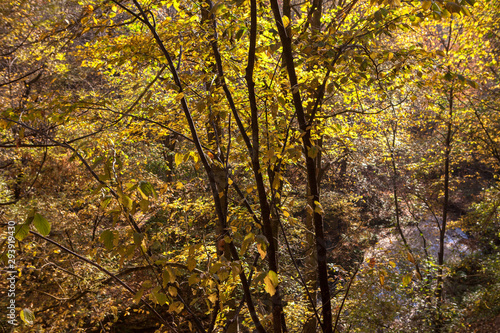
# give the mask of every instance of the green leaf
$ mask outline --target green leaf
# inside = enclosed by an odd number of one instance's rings
[[[35,317],[33,313],[30,309],[26,308],[20,312],[20,314],[21,320],[27,325],[32,325],[35,319]]]
[[[149,200],[143,199],[139,202],[139,204],[140,208],[143,213],[144,213],[148,212],[149,208]]]
[[[100,239],[104,244],[107,250],[112,250],[114,245],[114,233],[110,230],[105,230],[101,233],[100,238]]]
[[[197,262],[195,257],[194,256],[190,256],[187,261],[187,267],[189,271],[192,271],[196,266]]]
[[[149,197],[153,197],[156,199],[158,197],[155,190],[151,183],[150,183],[146,181],[141,181],[139,184],[139,188],[140,192],[144,199],[148,199]]]
[[[454,2],[447,2],[445,5],[446,9],[451,13],[460,13],[462,6]]]
[[[144,293],[144,290],[142,289],[140,289],[135,295],[133,298],[133,302],[136,304],[140,303],[140,301]]]
[[[468,79],[466,79],[466,83],[470,86],[476,89],[479,87],[477,83],[475,81]]]
[[[165,288],[170,282],[170,275],[168,270],[166,269],[164,269],[162,273],[162,286]]]
[[[29,233],[29,224],[20,224],[15,226],[15,237],[18,241],[22,241]]]
[[[111,196],[106,196],[101,202],[100,204],[103,209],[106,209],[110,202],[111,202],[112,198]]]
[[[194,274],[191,274],[188,280],[188,282],[190,286],[199,282],[200,280],[200,279],[197,274],[193,273]]]
[[[461,9],[461,13],[466,16],[468,17],[472,15],[471,14],[468,8],[464,6],[462,6]]]
[[[248,249],[249,245],[254,241],[255,235],[252,233],[250,233],[246,235],[241,245],[240,251],[240,255],[241,255],[245,254]]]
[[[268,277],[269,277],[274,287],[277,287],[278,283],[278,277],[277,273],[271,270],[268,273]]]
[[[144,234],[139,233],[135,232],[134,233],[133,235],[134,243],[137,246],[141,245],[144,237]]]
[[[36,211],[34,208],[32,209],[31,209],[25,221],[25,224],[29,226],[33,221]]]
[[[38,232],[44,236],[46,236],[50,233],[51,227],[50,223],[42,216],[40,214],[36,213],[35,214],[33,219],[33,223]]]
[[[154,302],[160,305],[164,305],[167,301],[167,295],[163,293],[159,292],[153,292],[152,294]]]
[[[163,273],[163,287],[166,287],[168,283],[175,283],[176,277],[175,272],[168,266],[164,268]]]
[[[125,207],[129,209],[130,210],[132,210],[133,206],[133,200],[129,197],[126,195],[121,195],[119,199],[119,200],[123,205]]]
[[[319,148],[316,146],[311,146],[313,147],[309,148],[308,152],[308,156],[311,158],[315,158],[319,152]]]

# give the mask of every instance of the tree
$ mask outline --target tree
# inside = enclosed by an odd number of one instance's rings
[[[64,214],[77,213],[88,225],[76,241],[68,232],[56,241],[46,237],[48,221],[33,209],[18,230],[18,239],[23,241],[32,222],[39,232],[31,233],[100,271],[89,277],[81,277],[83,269],[69,273],[74,279],[106,284],[115,281],[134,295],[135,303],[142,302],[166,329],[177,323],[185,330],[207,331],[248,329],[264,332],[300,331],[306,325],[310,331],[332,332],[339,329],[339,318],[356,272],[346,286],[333,282],[328,249],[341,244],[342,223],[335,223],[332,240],[325,231],[325,201],[322,191],[332,190],[325,183],[332,164],[338,163],[346,174],[347,156],[358,149],[370,150],[377,139],[376,122],[397,114],[397,105],[414,86],[396,93],[415,72],[412,64],[428,69],[419,57],[428,57],[430,53],[405,41],[398,33],[417,28],[429,16],[468,13],[467,5],[462,2],[402,4],[398,1],[314,1],[300,4],[289,1],[250,2],[117,1],[64,5],[60,3],[38,15],[47,28],[30,45],[21,43],[15,52],[46,52],[47,78],[36,97],[24,97],[15,104],[13,90],[21,91],[23,81],[27,92],[41,78],[21,66],[16,80],[7,75],[2,96],[11,105],[1,111],[6,139],[2,146],[13,149],[43,149],[38,166],[41,174],[47,157],[55,164],[64,161],[74,174],[70,182],[73,192],[84,186],[92,190],[69,200],[71,209],[59,208]],[[82,326],[105,322],[108,326],[126,311],[112,302],[96,318],[80,317]],[[42,197],[14,195],[13,204],[35,206],[54,222],[55,216]],[[392,168],[394,205],[399,227],[398,170],[394,141],[387,140]],[[307,249],[314,259],[303,266],[296,249]],[[55,7],[72,13],[72,17],[49,17]],[[89,287],[69,298],[74,302],[90,293]],[[394,35],[403,41],[395,47],[387,47]],[[166,151],[167,167],[155,162]],[[5,16],[32,15],[11,9]],[[341,297],[333,297],[334,285],[342,289]],[[135,272],[129,283],[121,278]],[[302,295],[297,299],[295,289],[301,289]],[[450,154],[451,137],[445,149]],[[389,117],[378,116],[389,109]],[[302,212],[305,223],[296,218]]]

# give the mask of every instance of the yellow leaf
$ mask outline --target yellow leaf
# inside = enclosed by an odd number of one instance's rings
[[[171,296],[176,297],[177,295],[177,289],[173,286],[169,286],[168,291]]]
[[[427,10],[431,7],[432,3],[431,1],[423,1],[422,4],[422,8],[423,10]]]
[[[384,284],[385,278],[383,274],[379,274],[379,280],[382,287]]]
[[[309,204],[307,205],[306,206],[306,210],[308,214],[308,215],[312,215],[313,214],[313,210],[311,206]]]
[[[180,1],[173,1],[173,6],[178,13],[180,11],[179,2]]]
[[[409,285],[411,281],[411,274],[406,274],[403,278],[403,287],[405,287]]]
[[[217,295],[216,294],[212,294],[208,296],[208,298],[211,302],[215,304],[215,303],[217,299]]]
[[[169,283],[175,283],[176,277],[175,273],[171,268],[167,266],[165,270],[164,268],[163,275],[163,285],[166,286],[168,282]]]
[[[407,256],[408,260],[412,263],[416,263],[415,262],[413,255],[409,252],[407,252]]]
[[[265,288],[266,292],[267,292],[272,296],[276,293],[276,289],[273,284],[269,275],[267,275],[264,280],[265,284]]]
[[[197,264],[195,257],[189,257],[187,261],[187,267],[189,271],[192,271],[196,266],[196,262]]]
[[[180,101],[183,97],[184,99],[184,93],[180,92],[182,93],[177,94],[175,98],[176,101]]]
[[[315,213],[322,214],[324,213],[324,211],[321,204],[317,201],[315,201],[314,204],[315,204],[315,208],[314,209]]]
[[[198,274],[193,274],[189,277],[188,282],[190,286],[199,282],[200,280],[197,275]]]
[[[131,210],[133,206],[133,200],[129,197],[126,195],[122,195],[119,199],[119,200],[123,205],[125,207]]]
[[[284,28],[287,28],[288,27],[290,23],[290,19],[286,16],[282,16],[282,19]]]
[[[252,243],[254,239],[254,234],[252,233],[250,233],[246,235],[242,243],[241,242],[240,255],[243,255],[247,250],[250,244]]]
[[[272,189],[278,190],[280,185],[280,181],[279,177],[275,177],[273,181],[272,187],[274,188]]]
[[[257,244],[257,248],[262,260],[266,257],[267,252],[265,248],[265,245],[261,244]]]
[[[180,153],[176,153],[175,156],[175,160],[176,166],[177,166],[182,163],[184,156]]]
[[[167,311],[172,312],[176,312],[178,314],[183,310],[184,306],[181,302],[175,302],[171,304],[170,303],[169,310]]]

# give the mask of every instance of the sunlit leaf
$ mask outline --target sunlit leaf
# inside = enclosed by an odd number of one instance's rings
[[[33,219],[33,223],[38,232],[44,236],[46,236],[50,233],[51,227],[50,223],[41,215],[37,213],[36,212]]]
[[[29,235],[29,226],[30,225],[22,223],[24,224],[19,224],[15,226],[15,238],[20,241],[22,241],[25,237]]]
[[[20,317],[21,319],[25,324],[30,326],[33,325],[34,319],[35,321],[35,316],[31,309],[25,308],[20,312]]]
[[[285,15],[283,15],[282,18],[282,20],[284,28],[287,28],[290,24],[290,19]]]

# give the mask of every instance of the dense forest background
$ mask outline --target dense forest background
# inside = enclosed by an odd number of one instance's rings
[[[0,0],[0,249],[2,273],[0,284],[0,329],[6,332],[500,332],[500,84],[500,2],[496,0],[262,0],[124,0]],[[7,305],[15,298],[17,327],[9,324]],[[15,270],[15,297],[9,296],[11,270]]]

